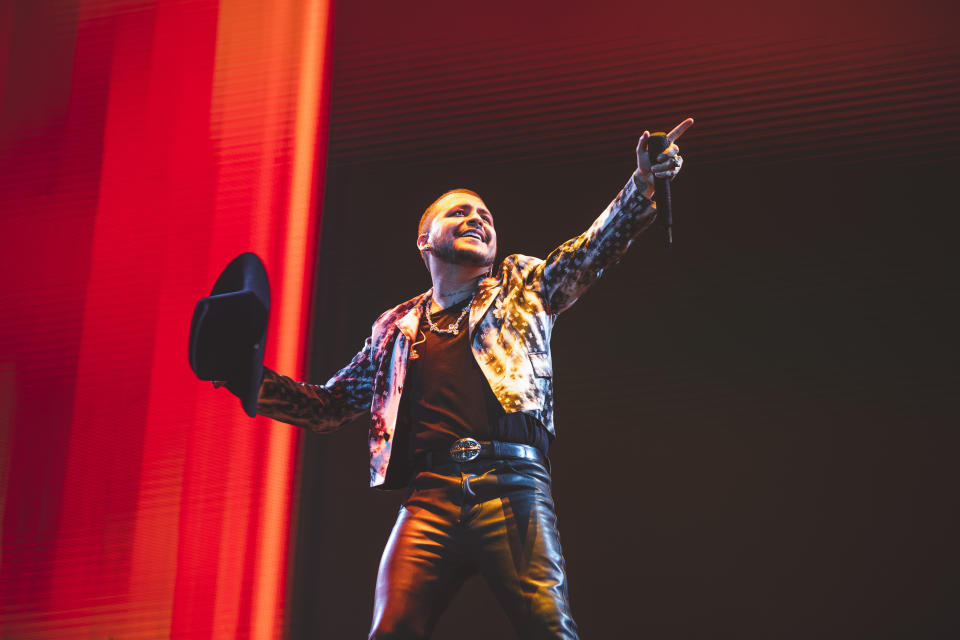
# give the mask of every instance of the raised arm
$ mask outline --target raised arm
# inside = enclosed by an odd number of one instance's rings
[[[372,338],[367,338],[364,346],[348,365],[339,371],[323,385],[310,384],[296,381],[264,367],[264,377],[261,385],[258,403],[258,414],[286,423],[307,428],[318,433],[334,431],[369,409],[372,397],[372,385],[375,372],[371,351]]]
[[[618,262],[633,241],[655,218],[655,208],[651,200],[654,190],[654,178],[674,179],[682,164],[678,147],[674,143],[693,122],[693,118],[688,118],[667,134],[670,144],[658,158],[658,163],[651,165],[646,155],[646,144],[650,134],[646,130],[640,138],[637,147],[637,168],[622,190],[584,233],[566,242],[550,253],[532,274],[533,280],[541,289],[541,293],[547,300],[552,313],[557,314],[568,308],[602,275],[603,271]]]

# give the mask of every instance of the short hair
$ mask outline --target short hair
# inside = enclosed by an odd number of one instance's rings
[[[456,188],[446,192],[441,195],[426,208],[421,217],[418,226],[418,236],[423,233],[436,207],[441,200],[447,196],[453,194],[460,193],[472,196],[482,200],[482,198],[475,192],[469,189],[463,188]]]

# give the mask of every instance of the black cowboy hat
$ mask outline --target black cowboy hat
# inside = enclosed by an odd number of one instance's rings
[[[200,300],[194,309],[189,342],[189,359],[191,367],[200,380],[225,380],[227,388],[240,399],[244,410],[251,417],[256,415],[259,390],[262,378],[263,360],[270,300],[269,285],[265,268],[260,258],[253,253],[246,252],[233,259],[222,272],[214,285],[210,296]]]

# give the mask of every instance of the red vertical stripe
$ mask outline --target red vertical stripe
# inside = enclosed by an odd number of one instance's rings
[[[290,509],[298,434],[289,427],[245,416],[234,398],[194,379],[186,360],[186,343],[193,304],[208,292],[219,271],[237,253],[254,249],[266,262],[274,295],[267,362],[302,375],[315,220],[316,145],[327,88],[324,79],[328,5],[317,0],[287,0],[269,3],[249,0],[84,0],[76,17],[62,3],[48,2],[21,16],[12,31],[28,33],[10,51],[41,53],[44,30],[61,29],[61,58],[47,52],[49,63],[73,59],[61,74],[47,73],[37,89],[26,74],[9,75],[4,94],[2,201],[6,234],[3,241],[4,274],[38,263],[5,292],[0,381],[3,554],[0,558],[2,634],[33,637],[275,637],[282,633]]]
[[[92,250],[90,242],[99,186],[99,168],[113,30],[104,20],[77,25],[74,6],[65,3],[52,21],[42,5],[5,3],[16,22],[10,25],[9,60],[33,60],[29,74],[20,67],[7,73],[0,133],[0,212],[4,231],[0,236],[0,267],[5,285],[0,293],[0,384],[4,385],[0,422],[4,452],[0,459],[0,487],[3,522],[0,566],[0,621],[4,635],[30,637],[31,622],[48,616],[50,595],[56,581],[55,555],[64,488],[68,483],[66,461],[78,360],[84,296]]]

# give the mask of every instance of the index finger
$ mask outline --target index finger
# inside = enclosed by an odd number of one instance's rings
[[[679,124],[666,135],[667,140],[671,143],[675,141],[694,123],[694,119],[689,117]]]

